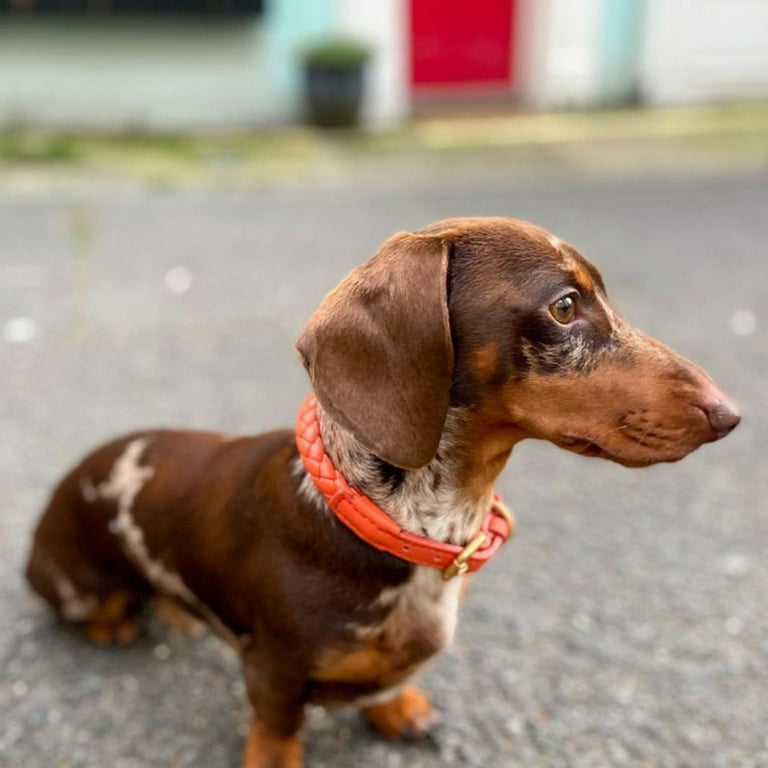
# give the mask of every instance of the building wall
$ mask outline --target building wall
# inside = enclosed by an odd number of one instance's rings
[[[410,111],[408,0],[269,0],[262,16],[226,18],[2,18],[0,25],[0,127],[18,125],[105,130],[174,131],[238,128],[300,119],[303,98],[299,51],[310,41],[327,34],[346,33],[370,42],[375,52],[368,68],[364,116],[369,125],[393,125],[405,119]],[[520,77],[514,92],[537,109],[585,108],[597,105],[620,103],[638,94],[650,104],[659,104],[768,96],[768,48],[764,39],[768,24],[768,0],[551,0],[518,0],[515,48]]]
[[[299,116],[301,87],[298,61],[300,48],[307,40],[332,30],[337,24],[336,0],[273,0],[259,17],[205,18],[4,18],[0,27],[0,125],[31,125],[58,128],[153,131],[224,129],[295,119]]]
[[[267,101],[258,103],[258,113],[255,122],[273,122],[301,119],[301,97],[303,86],[300,59],[302,49],[313,40],[337,31],[339,22],[338,0],[270,0],[266,3],[267,11],[264,17],[264,34],[261,42],[258,26],[253,30],[254,42],[257,47],[263,41],[264,53],[264,61],[261,73],[267,84]]]
[[[649,0],[646,42],[641,73],[641,88],[644,99],[651,104],[664,104],[768,97],[768,2],[764,0],[677,0],[673,4],[667,0]]]
[[[384,126],[400,123],[407,117],[410,106],[410,88],[408,80],[408,0],[339,0],[338,12],[340,27],[343,32],[367,42],[373,47],[374,54],[368,65],[366,99],[363,109],[363,117],[369,125]]]
[[[645,25],[646,0],[525,0],[521,4],[520,34],[518,40],[521,70],[524,74],[523,96],[526,102],[541,109],[583,108],[628,101],[637,91]]]
[[[527,102],[538,108],[580,108],[621,103],[635,98],[652,105],[707,102],[768,97],[768,0],[571,0],[525,0],[522,35],[523,70],[526,74],[524,95]]]
[[[407,42],[405,0],[269,0],[263,16],[226,18],[95,18],[4,17],[0,26],[0,126],[28,125],[69,129],[159,131],[213,130],[301,120],[303,82],[299,54],[308,43],[325,35],[346,33],[370,42],[376,52],[368,67],[368,92],[363,114],[370,124],[391,124],[403,120],[409,108],[404,66]]]
[[[521,92],[524,100],[536,108],[564,108],[583,107],[595,102],[599,93],[599,59],[602,0],[526,0],[520,4],[521,22],[519,29],[521,70],[524,81]]]
[[[605,104],[619,104],[637,97],[640,84],[640,71],[646,27],[647,0],[603,0],[598,68],[599,74],[599,102]]]

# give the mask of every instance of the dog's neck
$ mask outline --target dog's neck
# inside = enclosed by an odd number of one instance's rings
[[[443,542],[464,545],[478,530],[490,504],[496,472],[483,472],[484,478],[473,477],[469,463],[473,453],[464,436],[474,431],[467,429],[468,414],[460,409],[450,409],[436,454],[426,467],[413,470],[403,470],[385,462],[367,449],[318,406],[320,431],[327,452],[333,463],[351,485],[367,496],[407,531]]]

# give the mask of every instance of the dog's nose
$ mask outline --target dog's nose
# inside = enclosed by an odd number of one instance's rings
[[[718,439],[726,436],[739,424],[741,417],[734,406],[722,399],[718,399],[713,403],[704,408],[706,414],[710,425],[712,429],[716,434]]]

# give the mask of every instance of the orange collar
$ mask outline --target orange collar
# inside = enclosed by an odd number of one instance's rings
[[[464,548],[406,532],[387,514],[363,494],[351,487],[333,464],[326,452],[320,433],[315,394],[310,394],[300,409],[296,426],[296,442],[305,468],[330,508],[344,525],[373,547],[415,564],[442,569],[444,579],[448,580],[457,575],[477,571],[492,558],[514,531],[514,521],[511,513],[495,493],[490,509],[478,533]]]

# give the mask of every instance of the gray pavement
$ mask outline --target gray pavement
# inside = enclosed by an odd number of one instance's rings
[[[531,219],[575,244],[601,267],[614,303],[634,322],[703,365],[743,406],[744,422],[733,436],[674,465],[633,471],[531,442],[517,449],[499,487],[518,514],[519,535],[473,584],[454,645],[425,676],[424,684],[445,716],[433,742],[412,746],[382,744],[353,714],[310,710],[305,739],[309,766],[424,766],[763,768],[768,764],[768,315],[766,308],[768,180],[764,174],[677,179],[518,179],[496,167],[490,176],[445,172],[439,182],[338,183],[237,193],[143,194],[0,199],[0,612],[0,768],[227,768],[238,764],[248,712],[235,658],[215,638],[184,639],[157,625],[133,648],[98,651],[56,624],[20,577],[31,528],[54,480],[85,450],[109,436],[141,426],[180,425],[243,432],[290,424],[308,384],[291,348],[304,320],[329,288],[391,233],[451,215],[501,214]]]

